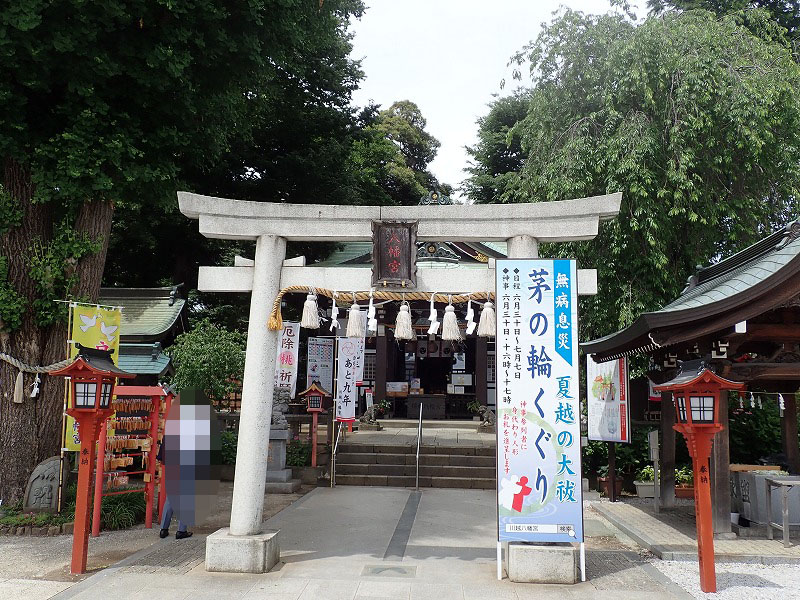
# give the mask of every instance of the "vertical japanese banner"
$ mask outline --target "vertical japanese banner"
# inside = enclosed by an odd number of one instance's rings
[[[327,392],[331,394],[333,390],[332,385],[333,378],[334,338],[308,337],[307,364],[307,387],[316,382]]]
[[[630,427],[628,403],[628,380],[627,359],[623,357],[617,360],[600,363],[595,362],[591,355],[587,355],[587,398],[588,420],[588,438],[591,440],[630,443]]]
[[[496,274],[497,306],[496,362],[498,437],[498,541],[583,542],[579,401],[577,287],[576,262],[569,260],[497,260]]]
[[[74,357],[78,352],[77,344],[86,347],[113,351],[112,360],[114,364],[118,364],[121,312],[120,308],[112,309],[102,308],[92,305],[73,305],[69,308],[72,312],[70,339],[73,343],[70,346],[70,358]],[[65,447],[70,451],[80,451],[80,438],[77,424],[72,417],[66,416],[66,432]],[[68,406],[72,406],[72,399],[70,395]],[[71,394],[71,388],[68,384],[68,388]]]
[[[277,351],[275,375],[275,386],[278,387],[288,389],[290,393],[290,398],[294,398],[296,390],[298,363],[299,337],[300,325],[295,322],[284,322],[284,326],[278,346]]]
[[[365,338],[337,338],[337,371],[336,394],[336,421],[349,422],[355,421],[356,407],[358,403],[358,386],[362,383],[363,375]]]

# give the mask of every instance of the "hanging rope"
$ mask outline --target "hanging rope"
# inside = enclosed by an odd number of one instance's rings
[[[433,295],[429,292],[396,292],[376,290],[372,293],[374,299],[391,301],[414,300],[421,300],[445,303],[452,297],[452,304],[461,304],[466,303],[470,300],[491,300],[495,297],[493,292],[475,292],[468,294],[451,295],[437,293]],[[305,286],[291,286],[281,289],[274,302],[268,322],[268,329],[276,331],[281,330],[283,326],[281,311],[281,302],[284,295],[291,293],[307,293],[309,288]],[[364,301],[370,299],[370,291],[352,293],[353,302]],[[316,288],[317,295],[333,298],[334,291],[322,288]],[[343,303],[345,296],[339,293],[339,302]]]
[[[21,371],[31,373],[47,373],[50,371],[65,367],[72,363],[75,359],[68,359],[45,366],[31,366],[5,353],[0,353],[0,359],[10,364]]]

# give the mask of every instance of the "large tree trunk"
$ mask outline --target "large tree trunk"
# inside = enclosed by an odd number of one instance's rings
[[[11,355],[30,365],[47,365],[64,359],[67,352],[66,342],[67,338],[66,323],[61,323],[44,328],[37,326],[31,302],[36,298],[36,286],[30,275],[29,259],[32,240],[39,239],[46,245],[53,237],[52,209],[50,205],[32,203],[33,189],[30,170],[15,160],[6,158],[3,165],[3,185],[22,211],[21,223],[0,236],[0,252],[8,261],[8,281],[27,303],[21,326],[14,331],[0,333],[0,351]],[[29,474],[39,462],[58,453],[60,449],[64,379],[43,375],[39,395],[35,400],[28,397],[35,375],[25,374],[25,396],[22,404],[13,403],[13,391],[17,370],[0,360],[0,497],[4,504],[21,499]],[[84,298],[97,299],[113,214],[112,203],[94,200],[83,205],[75,222],[75,229],[101,242],[101,251],[78,262],[73,268],[77,269],[79,284],[72,294]]]

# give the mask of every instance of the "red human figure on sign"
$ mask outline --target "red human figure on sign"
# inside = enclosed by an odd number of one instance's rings
[[[524,498],[526,496],[532,492],[532,488],[527,486],[528,480],[527,476],[521,476],[518,482],[520,489],[518,493],[514,494],[512,505],[512,509],[518,512],[521,512]]]

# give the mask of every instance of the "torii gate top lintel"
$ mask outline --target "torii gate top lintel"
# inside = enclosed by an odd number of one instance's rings
[[[266,235],[278,236],[293,241],[355,241],[372,239],[372,221],[420,221],[417,236],[418,241],[501,241],[520,236],[529,236],[541,242],[559,242],[589,240],[597,235],[600,221],[611,219],[618,214],[623,193],[560,201],[535,203],[431,206],[351,206],[312,204],[292,204],[246,201],[211,197],[178,191],[179,209],[187,217],[199,220],[199,232],[208,238],[254,240]]]

